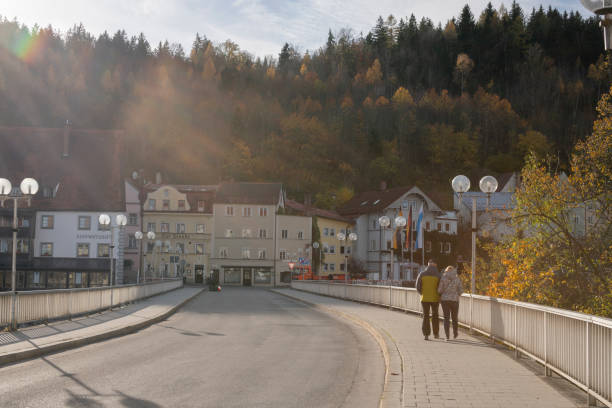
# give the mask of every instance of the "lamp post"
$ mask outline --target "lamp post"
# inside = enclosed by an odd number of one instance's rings
[[[16,191],[15,194],[11,194],[13,189],[9,180],[0,177],[0,199],[3,207],[6,199],[13,199],[13,214],[12,237],[12,251],[11,274],[11,289],[12,295],[11,328],[16,329],[15,313],[16,293],[16,257],[17,243],[18,221],[17,215],[18,201],[21,199],[26,199],[29,207],[31,204],[31,198],[38,192],[39,186],[37,181],[32,178],[24,178],[20,184],[20,189],[21,195]]]
[[[315,242],[312,243],[312,247],[313,249],[317,249],[319,254],[319,264],[320,266],[322,262],[320,243],[315,241]],[[321,270],[319,266],[317,275],[321,276],[320,275]],[[313,261],[314,261],[314,255],[313,257]],[[314,267],[314,263],[313,262],[313,267]]]
[[[113,226],[111,222],[111,217],[107,214],[100,214],[98,220],[101,225],[109,226],[110,232],[111,232],[109,254],[110,267],[109,284],[111,288],[111,298],[110,307],[112,310],[113,302],[113,291],[112,289],[117,280],[116,272],[116,268],[114,268],[114,256],[113,252],[114,246],[114,233],[113,229],[119,229],[119,230],[127,224],[127,217],[122,214],[118,214],[115,219],[116,223],[116,226]],[[114,270],[114,276],[112,275]]]
[[[132,179],[136,182],[138,182],[138,192],[139,210],[139,214],[140,228],[144,230],[143,220],[144,216],[144,205],[146,197],[144,190],[145,181],[144,176],[144,169],[140,169],[132,173]],[[144,272],[143,266],[145,254],[141,244],[139,247],[139,266],[137,280],[137,285],[139,279],[140,271],[143,270]],[[142,232],[141,237],[142,239]]]
[[[342,232],[338,232],[336,236],[337,239],[343,243],[349,244],[357,240],[358,238],[357,234],[355,233],[349,233],[347,234]],[[344,270],[345,274],[345,283],[348,283],[348,256],[346,253],[346,245],[345,247],[345,252],[344,256],[345,260],[345,266]]]
[[[605,49],[608,50],[612,49],[612,1],[608,0],[581,0],[582,5],[589,10],[595,14],[601,17],[600,24],[603,28]]]
[[[471,232],[472,238],[472,263],[471,286],[471,291],[474,295],[476,292],[475,280],[476,270],[476,235],[477,231],[476,218],[476,197],[472,196],[472,228]],[[493,176],[485,176],[480,180],[479,185],[482,192],[487,194],[487,208],[490,200],[490,195],[498,189],[498,181]],[[462,198],[462,194],[468,191],[470,187],[470,181],[466,176],[458,175],[451,182],[453,190],[458,194],[460,203]]]
[[[141,263],[138,271],[137,280],[137,285],[140,280],[140,271],[142,268],[143,274],[143,282],[147,283],[146,282],[146,270],[144,267],[144,260],[146,256],[146,253],[144,253],[143,247],[146,243],[148,246],[148,242],[155,239],[155,233],[152,231],[148,231],[146,237],[147,237],[147,241],[142,241],[143,237],[143,233],[140,231],[135,232],[135,237],[140,243],[140,249],[143,253],[143,259]]]
[[[391,225],[391,220],[388,216],[384,215],[379,218],[379,224],[384,230]],[[393,221],[395,226],[401,228],[405,226],[407,221],[405,217],[401,216],[397,216]],[[391,271],[387,275],[387,279],[389,279],[389,275],[393,273],[393,267],[394,265],[393,252],[391,248],[390,252],[391,264]],[[381,240],[381,249],[382,247],[382,238]]]

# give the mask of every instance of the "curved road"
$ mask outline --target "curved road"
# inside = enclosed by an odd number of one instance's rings
[[[377,407],[383,386],[384,367],[381,353],[376,343],[366,332],[295,301],[265,290],[250,288],[226,288],[220,293],[204,292],[167,320],[130,335],[13,365],[0,368],[0,406],[5,407],[316,407]]]

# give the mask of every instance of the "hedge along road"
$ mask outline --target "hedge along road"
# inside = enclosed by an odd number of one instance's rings
[[[280,295],[262,289],[226,287],[222,292],[204,292],[168,319],[136,333],[64,352],[0,368],[0,393],[3,407],[171,407],[377,407],[383,387],[384,363],[380,349],[372,337],[364,330]]]

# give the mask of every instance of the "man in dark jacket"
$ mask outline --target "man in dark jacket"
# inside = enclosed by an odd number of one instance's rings
[[[421,296],[421,300],[423,311],[423,319],[422,330],[425,340],[428,340],[432,329],[435,338],[439,338],[439,317],[438,313],[439,301],[438,286],[440,279],[440,275],[436,264],[433,260],[429,260],[427,268],[417,276],[416,289]],[[430,327],[430,308],[431,310],[431,330]]]

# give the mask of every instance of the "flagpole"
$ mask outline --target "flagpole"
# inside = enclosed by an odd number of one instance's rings
[[[410,266],[411,276],[411,280],[413,277],[413,246],[414,248],[413,241],[413,237],[412,218],[413,210],[412,212],[412,207],[411,205],[410,214],[410,262],[411,262]]]

